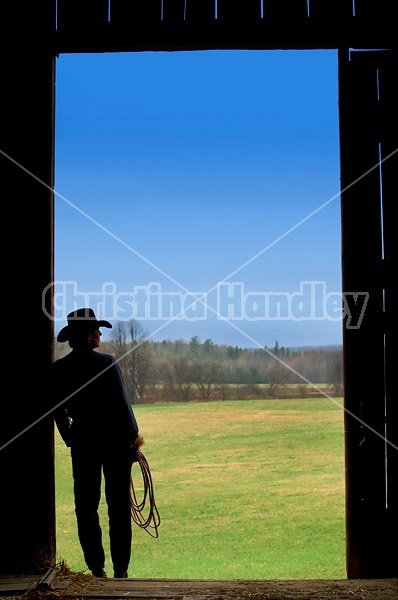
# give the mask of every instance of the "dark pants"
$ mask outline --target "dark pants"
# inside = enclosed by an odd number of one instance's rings
[[[75,508],[79,538],[86,564],[90,570],[102,569],[105,565],[105,556],[102,541],[102,532],[99,520],[98,510],[101,494],[102,470],[104,475],[106,500],[108,509],[109,525],[110,549],[114,571],[122,572],[127,570],[131,555],[132,533],[132,527],[130,501],[130,487],[131,465],[129,454],[125,449],[116,449],[102,450],[97,447],[87,447],[73,446],[71,450],[74,484]]]

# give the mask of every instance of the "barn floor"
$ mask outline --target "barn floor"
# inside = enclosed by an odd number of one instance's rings
[[[106,599],[127,598],[162,600],[314,600],[398,600],[398,579],[316,580],[219,580],[145,579],[134,578],[124,579],[95,579],[92,575],[68,576],[56,576],[49,572],[43,577],[26,576],[12,577],[0,576],[0,595],[3,600],[47,600]]]

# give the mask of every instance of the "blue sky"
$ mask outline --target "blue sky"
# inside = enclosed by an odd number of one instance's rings
[[[341,344],[342,322],[336,304],[341,287],[337,53],[333,51],[217,51],[60,55],[56,65],[55,227],[56,331],[65,324],[66,312],[89,303],[100,317],[113,321],[137,317],[151,340],[210,338],[216,343],[252,347],[280,345],[295,346]],[[209,292],[206,309],[202,303],[189,294]]]

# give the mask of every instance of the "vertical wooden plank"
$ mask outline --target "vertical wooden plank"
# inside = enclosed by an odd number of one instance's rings
[[[42,26],[46,32],[54,32],[56,29],[56,20],[57,0],[43,0],[41,3]],[[29,3],[29,10],[37,10],[36,3]],[[30,22],[29,17],[27,22]]]
[[[255,23],[261,21],[261,4],[260,0],[218,0],[217,5],[217,20],[219,23],[228,22],[233,22],[238,24],[247,23]]]
[[[162,0],[110,0],[110,23],[111,27],[116,29],[144,28],[150,29],[161,21],[161,10]]]
[[[308,16],[307,0],[264,0],[264,19],[269,21],[271,23],[277,23],[284,22],[289,28],[294,26],[298,22],[302,22],[307,20]]]
[[[46,375],[52,358],[53,340],[53,326],[44,309],[52,313],[52,298],[42,302],[43,289],[53,280],[53,196],[54,92],[54,59],[50,43],[55,27],[55,4],[50,0],[38,3],[22,0],[17,3],[8,3],[5,20],[10,39],[17,40],[12,52],[3,52],[0,58],[3,91],[0,119],[1,141],[0,165],[4,221],[19,234],[2,240],[2,255],[8,257],[2,273],[8,294],[4,308],[3,334],[8,341],[3,366],[11,386],[23,381],[17,402],[4,402],[0,424],[0,467],[2,492],[0,496],[0,564],[3,571],[30,573],[55,560],[55,500],[53,422],[48,418],[26,431],[46,409]],[[20,342],[17,330],[24,320],[35,323],[34,348],[22,368],[20,357]]]
[[[180,25],[184,22],[185,18],[185,0],[163,0],[162,20],[166,23],[170,24],[175,23],[176,25]]]
[[[352,0],[309,0],[309,17],[314,20],[329,20],[336,21],[345,20],[353,16],[353,9]]]
[[[57,30],[63,33],[102,31],[106,30],[108,22],[108,0],[57,0],[58,4],[57,19]]]
[[[43,31],[47,35],[54,32],[56,28],[56,16],[57,0],[41,0],[40,3],[24,0],[20,0],[17,2],[10,2],[2,3],[1,24],[3,28],[3,36],[2,40],[5,44],[5,33],[16,30],[21,37],[15,38],[15,51],[24,44],[26,45],[34,41],[46,43],[46,39],[43,36]],[[15,30],[16,24],[19,29]]]
[[[8,298],[3,325],[3,334],[7,340],[7,355],[3,360],[3,367],[12,386],[22,383],[16,402],[4,402],[0,424],[0,467],[2,492],[0,496],[0,563],[3,571],[33,573],[55,561],[55,503],[53,423],[51,418],[40,419],[47,410],[47,372],[52,359],[53,339],[52,297],[43,298],[43,291],[53,280],[53,218],[54,78],[54,58],[50,49],[50,30],[43,25],[46,21],[45,11],[40,12],[40,4],[36,4],[36,13],[27,24],[34,38],[21,34],[21,14],[8,22],[10,35],[20,38],[14,52],[1,55],[2,86],[5,91],[0,118],[1,140],[0,168],[3,197],[3,217],[8,226],[16,228],[19,234],[2,241],[2,254],[7,257],[6,273],[2,274],[7,284]],[[34,322],[34,329],[31,352],[28,360],[22,361],[20,353],[20,336],[16,334],[22,327],[27,336]],[[22,13],[26,3],[21,2],[17,6]]]
[[[354,6],[355,16],[362,19],[373,19],[375,20],[382,17],[392,18],[393,14],[397,12],[397,5],[396,0],[354,0]]]
[[[379,157],[379,145],[380,139],[377,71],[373,63],[372,54],[353,52],[351,58],[355,99],[355,120],[352,124],[354,127],[356,151],[355,156],[351,156],[353,182],[356,181],[352,189],[350,205],[346,206],[345,215],[349,212],[354,221],[351,226],[356,228],[354,239],[361,242],[360,249],[360,263],[355,255],[358,249],[352,250],[359,273],[355,274],[356,282],[361,287],[356,290],[366,289],[369,293],[369,303],[366,309],[368,313],[361,327],[374,352],[372,360],[367,355],[360,358],[370,366],[375,365],[379,375],[371,385],[366,384],[367,395],[362,398],[362,430],[364,435],[361,442],[362,450],[366,451],[366,472],[368,501],[369,507],[379,510],[385,506],[384,436],[384,346],[382,264],[382,214]],[[350,227],[351,245],[353,232]],[[357,202],[351,202],[354,195]]]
[[[214,22],[215,18],[215,4],[216,0],[186,0],[186,19],[187,23],[197,24],[198,23],[203,24],[208,23],[210,24]]]
[[[353,330],[346,321],[343,328],[346,459],[347,568],[348,578],[383,577],[387,547],[384,523],[386,496],[384,409],[385,394],[384,383],[384,337],[382,271],[382,242],[379,153],[377,73],[367,53],[353,53],[350,58],[339,51],[339,93],[340,129],[342,244],[343,294],[366,292],[369,299],[359,328]]]
[[[396,390],[396,367],[398,363],[398,340],[397,323],[398,289],[395,276],[398,271],[398,252],[396,219],[398,158],[398,120],[397,116],[398,96],[396,81],[398,70],[398,58],[390,50],[379,54],[382,59],[378,65],[381,127],[382,191],[384,257],[385,265],[385,368],[386,390],[386,465],[387,493],[386,526],[391,533],[391,538],[398,539],[398,449],[398,406]],[[398,566],[395,553],[391,551],[389,573],[395,578],[398,574]]]

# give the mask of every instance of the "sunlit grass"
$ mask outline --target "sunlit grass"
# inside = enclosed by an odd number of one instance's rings
[[[132,556],[129,576],[214,579],[268,579],[345,578],[344,463],[343,410],[334,402],[326,398],[298,400],[267,400],[139,405],[134,408],[145,443],[143,450],[150,466],[161,522],[157,540],[151,537],[134,523]],[[69,451],[56,434],[57,521],[58,553],[74,571],[86,569],[76,532]],[[100,508],[108,567],[111,572],[107,534],[106,504],[103,496]],[[133,474],[138,495],[142,489],[141,473],[135,464]]]

